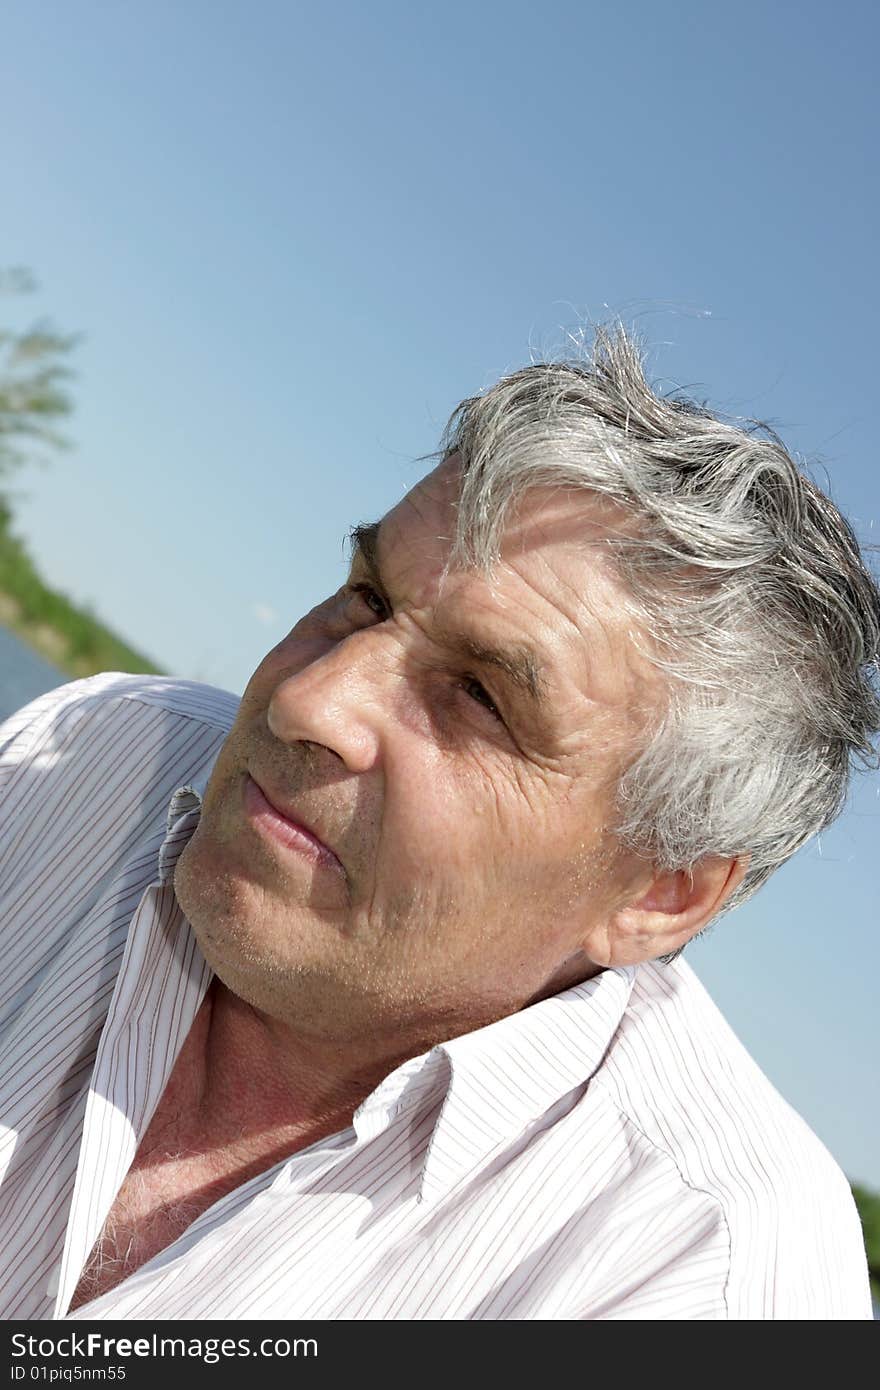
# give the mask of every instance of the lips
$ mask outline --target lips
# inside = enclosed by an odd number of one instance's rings
[[[246,807],[251,816],[291,848],[307,853],[308,857],[342,871],[342,865],[337,856],[302,817],[299,813],[287,808],[282,800],[274,796],[249,775],[245,793]]]

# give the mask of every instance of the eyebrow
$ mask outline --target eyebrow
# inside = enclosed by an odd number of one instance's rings
[[[484,665],[495,667],[508,677],[514,685],[530,698],[540,709],[547,699],[547,684],[542,672],[542,665],[535,651],[527,644],[517,644],[508,648],[501,648],[464,633],[452,631],[441,627],[438,631],[439,641],[460,655]],[[381,522],[355,524],[349,531],[353,561],[358,557],[379,587],[382,587],[378,551]]]
[[[357,556],[362,560],[372,577],[379,579],[380,575],[378,559],[378,537],[381,523],[376,521],[371,523],[360,523],[350,528],[348,537],[351,545],[351,554],[352,562]]]

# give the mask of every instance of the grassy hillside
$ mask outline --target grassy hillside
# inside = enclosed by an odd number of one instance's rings
[[[46,659],[73,679],[109,670],[137,673],[165,674],[154,662],[132,648],[103,624],[85,607],[78,607],[62,594],[49,588],[41,579],[23,544],[11,531],[11,513],[0,498],[0,621]]]

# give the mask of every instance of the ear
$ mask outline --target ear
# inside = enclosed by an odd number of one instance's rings
[[[635,897],[615,910],[608,925],[609,965],[634,964],[659,957],[678,950],[707,925],[742,882],[748,868],[749,855],[734,858],[711,856],[700,861],[689,871],[655,871],[647,887],[642,883]]]

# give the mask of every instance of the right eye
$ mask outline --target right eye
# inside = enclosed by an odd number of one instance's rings
[[[370,611],[381,623],[391,616],[390,608],[380,593],[373,587],[365,583],[354,583],[347,586],[349,591],[358,595]]]

